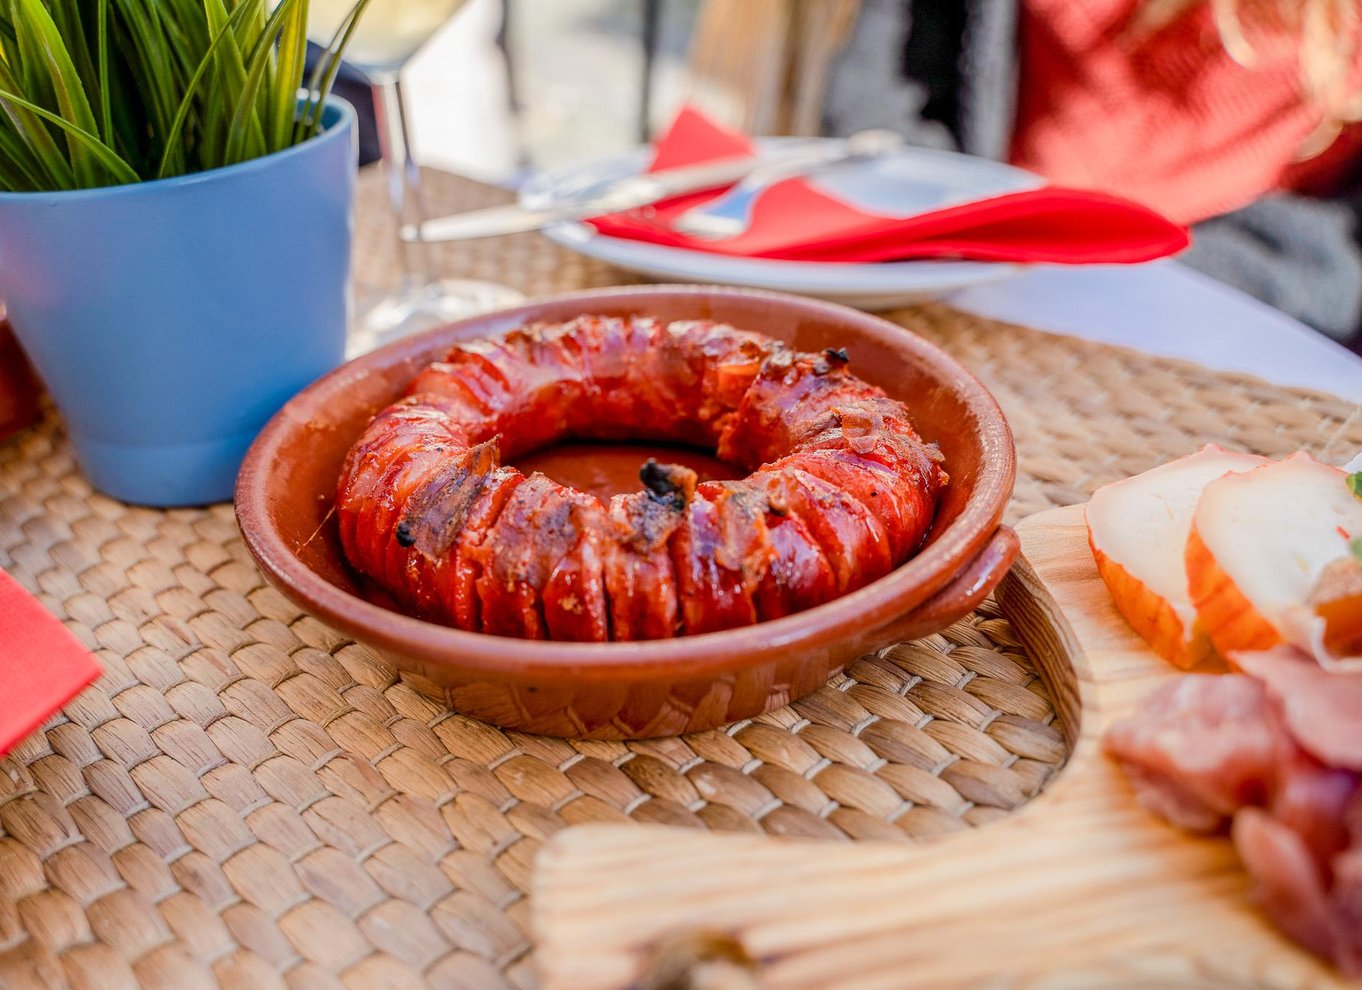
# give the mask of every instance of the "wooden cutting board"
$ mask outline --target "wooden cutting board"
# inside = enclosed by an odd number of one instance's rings
[[[1351,985],[1278,934],[1250,905],[1248,882],[1227,839],[1195,839],[1160,822],[1140,808],[1119,769],[1101,753],[1100,738],[1112,720],[1130,713],[1158,682],[1176,674],[1132,633],[1112,605],[1088,549],[1081,506],[1034,515],[1019,526],[1024,556],[999,591],[1000,604],[1041,668],[1071,738],[1071,760],[1042,795],[1005,821],[911,848],[873,843],[838,845],[635,826],[590,826],[559,833],[538,857],[532,901],[544,990],[678,990],[948,988],[1331,988]]]

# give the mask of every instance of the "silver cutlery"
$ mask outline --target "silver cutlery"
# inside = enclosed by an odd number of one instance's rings
[[[806,167],[777,162],[756,169],[719,197],[688,210],[670,222],[672,229],[688,236],[704,239],[726,239],[743,233],[751,224],[752,210],[757,199],[765,190],[776,183],[832,165],[875,158],[900,150],[904,143],[900,135],[886,130],[866,130],[853,135],[845,140],[839,154],[817,165]]]
[[[756,157],[729,159],[624,178],[609,185],[600,195],[534,210],[515,204],[445,216],[402,227],[401,236],[406,241],[438,242],[492,237],[541,229],[552,224],[635,209],[682,194],[740,183],[740,187],[730,191],[723,199],[742,192],[743,180],[765,176],[764,183],[809,172],[830,165],[886,153],[902,144],[900,137],[884,131],[865,131],[843,140]],[[705,229],[706,219],[698,215],[690,221],[699,229],[715,230],[723,221],[716,216],[712,225]],[[764,186],[747,187],[749,202]],[[698,236],[727,236],[722,233]],[[739,224],[744,214],[736,213]]]

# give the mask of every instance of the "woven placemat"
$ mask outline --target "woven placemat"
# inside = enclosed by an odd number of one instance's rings
[[[821,691],[783,711],[718,732],[634,744],[578,743],[500,732],[432,704],[403,685],[376,656],[301,611],[268,586],[245,554],[229,506],[165,512],[130,508],[89,491],[55,420],[0,448],[0,562],[97,652],[107,674],[0,764],[0,986],[8,988],[528,987],[535,985],[526,893],[534,852],[552,831],[578,822],[641,821],[841,839],[919,840],[994,820],[1038,792],[1064,755],[1050,700],[1004,618],[989,606],[937,636],[865,658]],[[1016,429],[1022,470],[1011,516],[1081,499],[1097,485],[1213,441],[1275,455],[1301,447],[1336,458],[1362,447],[1360,410],[1341,401],[924,306],[895,317],[949,349],[986,379]],[[530,235],[443,248],[447,274],[497,279],[536,294],[631,280]],[[356,262],[362,286],[390,280],[394,253],[375,175],[364,177]],[[505,194],[435,174],[429,198],[442,210],[489,205]]]

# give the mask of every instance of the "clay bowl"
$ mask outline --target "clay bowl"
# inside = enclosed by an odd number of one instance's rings
[[[529,732],[571,737],[632,738],[673,735],[709,728],[778,708],[817,688],[849,661],[871,649],[938,631],[971,611],[1001,579],[1017,553],[1016,534],[999,524],[1015,481],[1015,452],[1010,430],[994,399],[974,377],[944,352],[895,324],[837,305],[759,291],[701,287],[643,287],[576,293],[477,317],[395,343],[343,366],[300,393],[265,427],[248,454],[238,481],[235,506],[245,542],[268,578],[292,599],[328,623],[381,652],[417,688],[477,719]],[[803,351],[846,346],[856,373],[908,403],[922,436],[941,445],[952,480],[925,548],[907,564],[863,589],[806,612],[754,626],[667,641],[593,644],[534,642],[465,632],[415,619],[379,605],[344,562],[331,509],[342,457],[374,414],[399,396],[414,374],[459,339],[506,332],[530,320],[560,321],[585,313],[609,315],[647,314],[663,320],[712,318],[783,339]]]

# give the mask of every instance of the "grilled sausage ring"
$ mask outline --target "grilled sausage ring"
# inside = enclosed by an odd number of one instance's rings
[[[418,375],[404,398],[376,416],[349,454],[340,478],[337,504],[342,544],[351,563],[417,616],[471,631],[524,638],[589,641],[657,639],[735,627],[784,616],[833,599],[886,574],[912,556],[925,538],[946,478],[937,449],[919,440],[904,405],[849,373],[845,350],[802,354],[771,338],[706,321],[662,323],[652,319],[584,316],[564,324],[527,326],[502,337],[465,341]],[[699,483],[690,469],[650,462],[642,471],[643,490],[601,501],[536,473],[527,477],[505,461],[565,438],[667,440],[712,447],[721,458],[751,470],[743,480]]]

